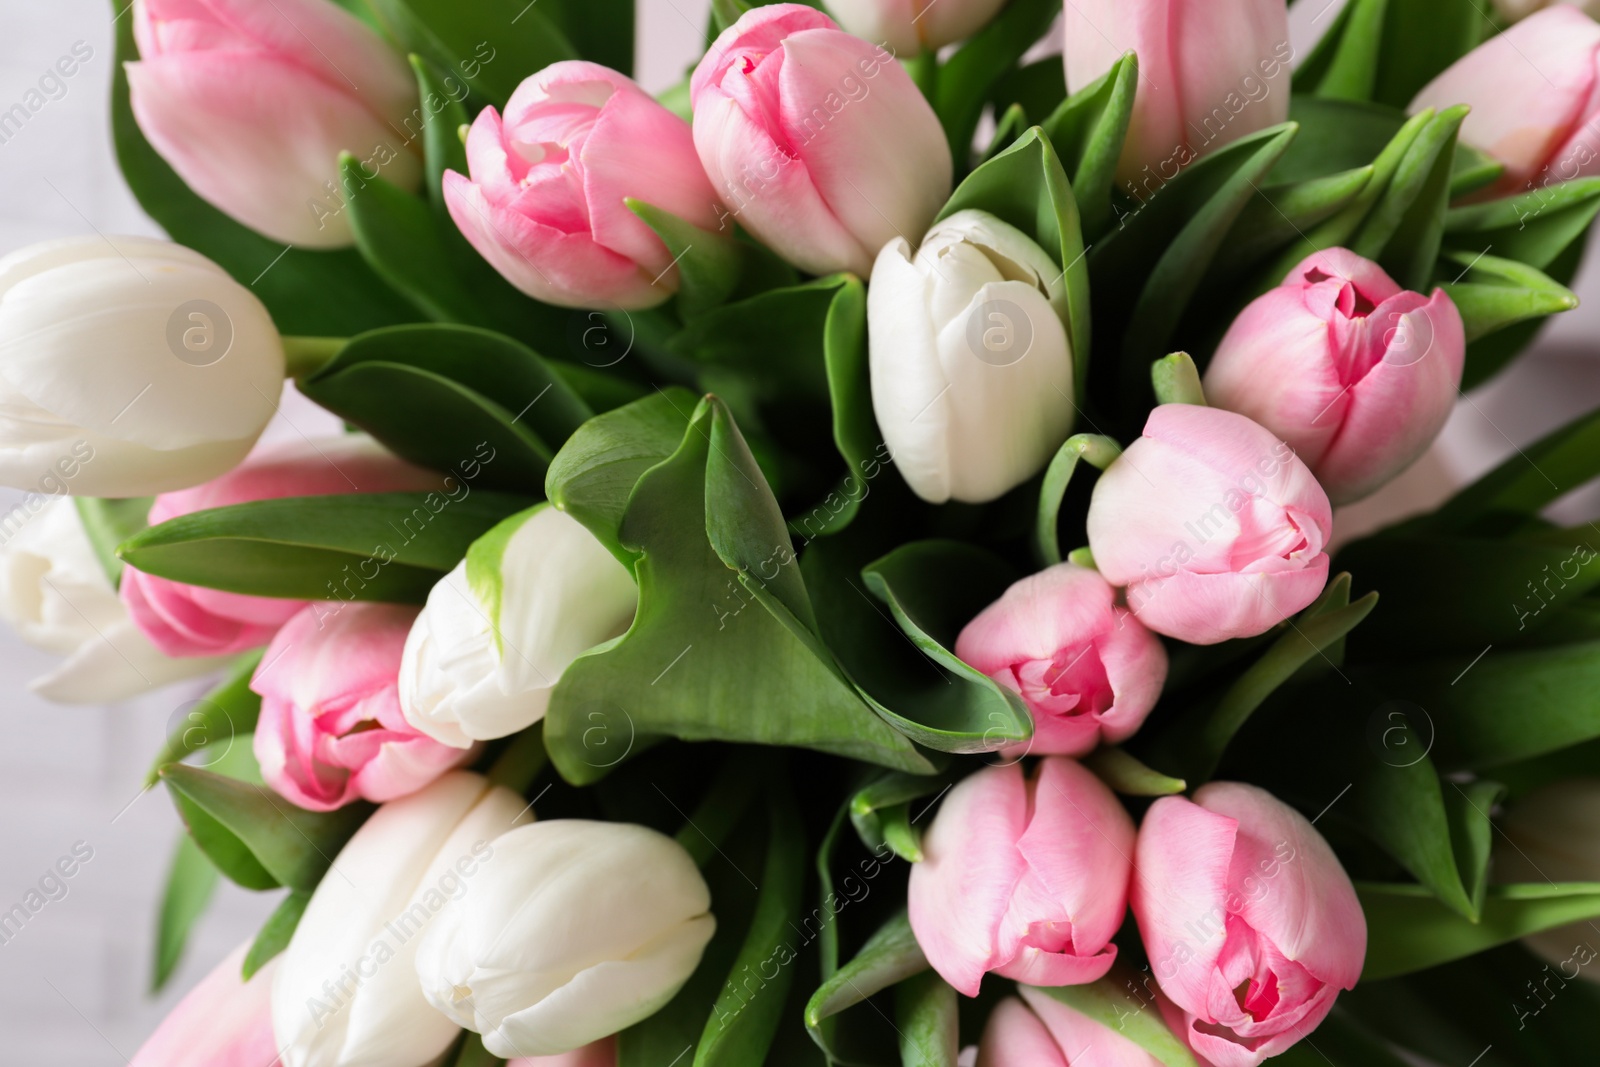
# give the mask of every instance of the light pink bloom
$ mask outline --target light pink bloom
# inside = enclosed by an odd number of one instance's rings
[[[416,82],[404,59],[359,19],[328,0],[134,0],[132,17],[141,60],[127,64],[132,113],[146,138],[195,193],[240,222],[276,240],[304,247],[326,248],[350,244],[352,237],[343,203],[338,160],[341,151],[353,152],[368,172],[404,188],[414,188],[421,178],[421,159],[406,145],[407,131],[418,123]]]
[[[823,12],[797,3],[754,7],[720,35],[695,70],[691,80],[694,143],[711,183],[735,220],[790,262],[817,275],[845,269],[867,278],[879,249],[899,236],[915,247],[951,192],[952,160],[946,137],[931,107],[896,60],[877,46],[843,31]]]
[[[246,983],[241,980],[241,969],[249,944],[239,946],[186,995],[134,1055],[127,1067],[273,1067],[279,1062],[270,1011],[270,991],[277,960],[268,962]]]
[[[522,1057],[510,1059],[505,1067],[615,1067],[617,1061],[616,1042],[614,1037],[609,1037],[566,1053],[552,1056]]]
[[[1007,997],[993,1009],[983,1030],[976,1067],[1162,1067],[1161,1062],[1128,1037],[1086,1016],[1040,990],[1024,986],[1019,991],[1021,999]]]
[[[1116,590],[1095,570],[1064,562],[1018,581],[963,629],[954,648],[958,657],[1022,696],[1033,715],[1034,731],[1031,741],[1017,749],[1039,755],[1083,755],[1102,743],[1117,743],[1134,734],[1158,699],[1167,673],[1167,657],[1161,642],[1128,611],[1115,605]]]
[[[1101,475],[1093,493],[1087,519],[1088,536],[1097,568],[1113,585],[1126,586],[1127,606],[1153,631],[1197,645],[1259,634],[1309,605],[1326,585],[1329,557],[1323,549],[1331,533],[1332,517],[1327,495],[1291,448],[1247,417],[1218,408],[1165,403],[1152,410],[1142,435]]]
[[[828,9],[849,32],[868,41],[884,45],[898,57],[909,58],[927,52],[935,52],[947,45],[967,39],[988,24],[1004,5],[1004,0],[939,0],[931,3],[926,0],[829,0]]]
[[[1458,392],[1464,363],[1465,337],[1461,315],[1441,288],[1429,296],[1401,289],[1378,265],[1343,248],[1317,252],[1292,270],[1282,285],[1257,298],[1237,317],[1209,363],[1204,382],[1207,401],[1249,417],[1291,446],[1337,505],[1357,500],[1380,488],[1427,450],[1445,424]]]
[[[243,464],[221,477],[195,487],[157,496],[148,515],[152,526],[192,512],[263,499],[352,493],[438,490],[443,484],[441,476],[400,460],[365,435],[346,435],[314,442],[307,440],[259,448]],[[299,611],[305,602],[238,594],[184,584],[130,569],[124,569],[119,592],[135,624],[164,654],[177,657],[225,655],[265,645],[282,624]]]
[[[1140,72],[1132,119],[1118,167],[1118,177],[1141,202],[1158,192],[1196,158],[1244,136],[1286,121],[1289,105],[1291,47],[1286,5],[1280,0],[1074,0],[1066,5],[1064,61],[1069,91],[1076,92],[1105,73],[1128,51],[1136,52]]]
[[[491,107],[483,109],[471,127],[466,144],[470,178],[452,171],[444,176],[445,201],[457,226],[485,258],[518,289],[540,300],[560,306],[642,308],[661,303],[678,289],[673,257],[658,235],[624,203],[634,197],[708,230],[719,226],[716,198],[696,156],[690,128],[626,76],[589,61],[557,62],[522,82],[507,103],[504,119]]]
[[[266,783],[297,806],[316,811],[330,811],[356,799],[383,802],[413,793],[446,771],[470,761],[478,750],[449,747],[413,729],[403,716],[398,699],[398,675],[405,640],[419,607],[354,601],[332,607],[310,604],[278,630],[250,684],[263,699],[253,746]]]
[[[1506,168],[1501,180],[1484,195],[1507,194],[1600,172],[1600,36],[1600,25],[1577,9],[1563,4],[1544,9],[1488,40],[1440,74],[1420,91],[1410,106],[1410,112],[1467,104],[1472,108],[1461,126],[1460,140],[1499,161]]]
[[[1211,783],[1196,791],[1193,801],[1178,796],[1159,799],[1149,810],[1139,831],[1131,903],[1156,980],[1177,1009],[1169,1020],[1181,1023],[1181,1036],[1216,1067],[1251,1067],[1281,1052],[1314,1029],[1330,1009],[1339,990],[1353,988],[1364,965],[1367,926],[1351,882],[1326,842],[1303,816],[1258,787],[1235,783]]]
[[[1109,942],[1124,918],[1133,851],[1134,824],[1120,802],[1099,779],[1070,758],[1048,756],[1027,779],[1018,763],[986,767],[961,781],[947,795],[923,843],[924,859],[912,867],[908,890],[909,917],[914,934],[933,968],[960,993],[976,997],[984,974],[991,971],[1027,984],[1053,986],[1087,983],[1103,977],[1115,959],[1116,947]]]

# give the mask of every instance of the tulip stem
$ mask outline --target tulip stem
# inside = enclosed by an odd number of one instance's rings
[[[346,338],[291,336],[283,336],[282,341],[285,358],[287,376],[299,380],[307,377],[319,370],[338,354],[347,342]]]
[[[1176,403],[1206,406],[1199,373],[1191,357],[1186,352],[1176,352],[1154,362],[1151,373],[1153,387],[1159,403]]]
[[[526,793],[547,761],[547,757],[542,728],[535,726],[514,736],[497,757],[486,774],[491,782],[504,786],[520,794]]]
[[[937,91],[938,75],[939,71],[937,53],[930,51],[925,51],[903,60],[903,65],[914,83],[930,103],[934,103]]]

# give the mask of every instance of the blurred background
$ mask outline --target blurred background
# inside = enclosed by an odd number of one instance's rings
[[[55,661],[0,627],[0,913],[21,901],[60,857],[87,846],[93,856],[67,884],[67,895],[50,903],[0,949],[0,1067],[95,1067],[124,1064],[177,998],[229,951],[252,935],[277,902],[277,894],[253,894],[223,882],[166,994],[148,996],[156,907],[180,823],[162,791],[140,792],[147,764],[181,710],[205,685],[176,686],[137,702],[99,709],[52,705],[32,695],[26,685]],[[68,85],[0,146],[0,254],[52,237],[90,233],[159,235],[124,187],[113,157],[107,114],[114,18],[128,0],[50,0],[49,4],[8,0],[0,24],[0,112],[21,99],[55,61],[83,41],[94,53]],[[1600,393],[1600,256],[1593,255],[1575,285],[1585,306],[1554,321],[1531,352],[1506,373],[1461,401],[1435,450],[1379,496],[1339,516],[1341,538],[1436,504],[1461,484],[1561,423],[1592,407]],[[703,48],[709,0],[640,0],[638,78],[652,92],[675,83]],[[1291,14],[1297,54],[1302,56],[1338,10],[1340,1],[1302,0]],[[330,417],[302,402],[283,407],[293,424],[277,433],[335,431]],[[1567,521],[1591,520],[1600,510],[1594,491],[1558,504]],[[0,488],[0,514],[22,494]]]

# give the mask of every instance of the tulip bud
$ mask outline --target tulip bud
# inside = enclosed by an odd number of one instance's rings
[[[818,275],[845,269],[866,277],[877,251],[894,238],[918,239],[951,193],[952,156],[939,120],[903,68],[885,50],[839,29],[828,16],[811,7],[784,2],[751,9],[719,36],[692,74],[693,138],[706,174],[731,215],[762,242],[795,265]]]
[[[328,611],[312,604],[290,619],[273,638],[250,684],[263,699],[253,748],[266,783],[297,806],[315,811],[331,811],[358,798],[381,803],[415,792],[449,769],[469,761],[476,752],[443,745],[411,727],[401,712],[397,689],[402,650],[418,609],[400,605],[356,602]]]
[[[1324,548],[1331,534],[1332,512],[1326,494],[1291,448],[1245,416],[1217,408],[1165,403],[1152,410],[1142,436],[1103,472],[1093,491],[1086,527],[1096,567],[1113,585],[1126,586],[1126,605],[1152,631],[1202,645],[1259,634],[1309,605],[1326,585],[1329,560]]]
[[[1464,363],[1465,339],[1461,315],[1441,288],[1429,296],[1401,289],[1378,265],[1342,248],[1315,253],[1292,270],[1283,284],[1253,301],[1234,322],[1210,362],[1204,381],[1207,402],[1251,418],[1292,447],[1336,505],[1358,500],[1379,488],[1418,458],[1442,430],[1458,393]]]
[[[364,1067],[427,1064],[443,1053],[459,1032],[455,1024],[428,1006],[414,966],[421,935],[439,922],[448,901],[483,893],[488,874],[503,862],[496,837],[531,818],[522,797],[475,774],[453,770],[420,791],[380,807],[342,849],[314,893],[283,956],[272,989],[272,1017],[284,1067]]]
[[[504,119],[491,107],[484,109],[470,128],[466,148],[471,179],[453,171],[444,176],[445,201],[459,230],[504,277],[529,296],[559,306],[637,309],[662,303],[678,288],[674,257],[654,231],[624,203],[634,197],[708,230],[719,226],[716,198],[698,160],[689,126],[622,74],[588,61],[557,62],[524,81],[507,102]]]
[[[1075,93],[1104,74],[1127,52],[1136,52],[1139,66],[1138,89],[1116,176],[1140,202],[1155,194],[1196,158],[1249,134],[1285,122],[1289,112],[1291,46],[1286,5],[1280,0],[1075,0],[1066,6],[1064,62],[1069,92]]]
[[[1526,18],[1538,11],[1557,4],[1563,4],[1577,8],[1593,18],[1600,17],[1600,3],[1595,0],[1495,0],[1493,5],[1495,13],[1504,24],[1509,24]]]
[[[137,496],[191,486],[229,470],[244,457],[270,419],[285,376],[282,345],[268,313],[253,294],[204,257],[171,242],[140,238],[66,238],[30,246],[0,259],[0,483],[26,489],[58,471],[74,495],[113,497]]]
[[[611,1036],[573,1051],[553,1056],[519,1057],[510,1059],[505,1067],[616,1067],[617,1061],[616,1041]]]
[[[1487,154],[1505,167],[1501,180],[1484,195],[1503,195],[1531,188],[1537,178],[1540,186],[1600,173],[1600,139],[1590,125],[1600,110],[1600,69],[1600,25],[1577,9],[1563,4],[1542,10],[1487,40],[1427,84],[1410,104],[1410,112],[1466,104],[1472,108],[1460,127],[1460,141]]]
[[[1033,716],[1034,732],[1030,742],[1016,747],[1018,753],[1084,755],[1101,743],[1116,744],[1136,732],[1160,695],[1167,672],[1167,657],[1160,640],[1115,601],[1116,591],[1095,570],[1064,562],[1018,581],[963,629],[954,647],[959,658],[1022,696]]]
[[[878,425],[907,484],[925,501],[982,503],[994,499],[1040,471],[1070,433],[1073,419],[1073,358],[1064,322],[1066,317],[1064,273],[1038,245],[1016,228],[987,213],[966,209],[934,225],[914,255],[905,239],[893,238],[878,254],[867,295],[872,398]]]
[[[412,727],[448,745],[461,747],[515,733],[544,718],[551,691],[568,665],[586,650],[626,631],[633,617],[638,594],[630,573],[576,520],[546,503],[506,519],[469,548],[465,559],[435,585],[406,642],[399,681],[401,706]]]
[[[429,1002],[452,1020],[481,1034],[485,1048],[497,1056],[544,1056],[570,1051],[627,1028],[661,1009],[690,977],[715,929],[708,887],[687,851],[672,838],[638,825],[568,819],[536,823],[502,835],[493,842],[496,860],[466,898],[448,908],[424,936],[415,964]]]
[[[401,461],[366,436],[352,434],[315,441],[307,439],[263,448],[236,469],[204,485],[156,497],[148,517],[152,525],[197,511],[266,499],[352,493],[439,489],[442,476]],[[165,655],[182,657],[231,654],[264,646],[284,623],[306,606],[302,601],[246,595],[193,586],[130,569],[125,569],[120,587],[121,597],[136,625]],[[334,573],[327,584],[331,599],[349,599],[355,591],[345,587],[349,577]],[[319,611],[330,614],[338,608],[326,606]]]
[[[30,689],[49,700],[64,703],[102,704],[128,699],[165,684],[216,669],[224,662],[216,659],[175,659],[165,656],[135,627],[89,540],[72,500],[60,498],[41,500],[31,495],[0,518],[0,562],[0,614],[28,644],[66,658],[58,665],[30,683]]]
[[[865,40],[883,45],[897,56],[912,57],[967,39],[990,22],[1004,5],[1004,0],[941,0],[935,4],[919,0],[829,0],[826,6],[845,30]]]
[[[1177,796],[1158,799],[1146,815],[1138,835],[1131,903],[1156,980],[1181,1014],[1182,1037],[1215,1067],[1251,1067],[1281,1052],[1314,1029],[1330,1009],[1339,990],[1353,988],[1364,967],[1367,925],[1351,882],[1326,842],[1303,816],[1258,787],[1227,782],[1203,785],[1190,800]]]
[[[405,61],[358,18],[327,0],[133,0],[133,27],[141,59],[126,64],[131,110],[146,139],[197,195],[248,227],[283,243],[312,248],[335,248],[353,242],[343,198],[359,191],[340,189],[339,154],[353,152],[367,172],[408,190],[419,184],[423,167],[407,133],[421,120],[415,80]]]
[[[1018,990],[1021,998],[1009,997],[997,1004],[990,1014],[980,1041],[976,1067],[1162,1067],[1162,1061],[1116,1030],[1094,1020],[1037,989],[1024,986]]]
[[[1501,832],[1495,839],[1492,866],[1497,883],[1600,882],[1600,778],[1577,778],[1549,784],[1516,799],[1497,821]],[[1579,922],[1535,933],[1523,939],[1523,945],[1558,969],[1563,980],[1580,975],[1592,982],[1600,982],[1600,967],[1589,966],[1600,954],[1600,935],[1591,922]]]
[[[1101,781],[1073,760],[1050,756],[1041,761],[1033,777],[1026,779],[1018,763],[983,768],[950,789],[922,845],[924,859],[912,867],[908,889],[909,919],[917,941],[934,969],[961,994],[977,996],[983,975],[990,971],[1026,984],[1049,986],[1081,984],[1102,978],[1116,957],[1116,946],[1110,943],[1125,915],[1135,828],[1125,808]]]
[[[277,960],[269,961],[247,982],[240,977],[248,943],[235,949],[181,1000],[128,1062],[128,1067],[266,1067],[277,1062],[277,1046],[273,1035],[270,995]]]

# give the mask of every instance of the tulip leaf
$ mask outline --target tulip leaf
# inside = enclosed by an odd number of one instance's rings
[[[280,885],[309,892],[314,890],[340,848],[375,808],[362,800],[322,814],[298,808],[266,787],[182,764],[166,766],[160,773],[197,843],[222,872],[246,888],[265,889]],[[204,834],[196,827],[196,820],[206,824]]]
[[[1495,529],[1508,523],[1523,524],[1549,504],[1600,475],[1600,408],[1555,430],[1537,442],[1517,449],[1517,453],[1458,493],[1434,513],[1396,529],[1470,532],[1486,524]]]
[[[72,499],[84,530],[97,557],[113,588],[119,587],[123,564],[116,554],[116,546],[148,527],[148,514],[154,498],[103,499],[75,495]]]
[[[252,595],[307,600],[330,598],[422,603],[435,582],[454,567],[472,542],[503,518],[535,503],[529,498],[478,490],[458,482],[459,496],[442,492],[374,493],[262,500],[186,514],[148,529],[121,545],[118,556],[137,569],[179,582]]]
[[[293,889],[286,895],[261,928],[244,958],[242,968],[242,978],[246,981],[287,947],[311,898],[311,892],[307,890]]]
[[[1060,0],[1009,0],[996,17],[964,43],[939,67],[938,80],[932,103],[947,135],[957,173],[964,169],[970,156],[974,133],[991,91],[1047,31],[1061,10]]]
[[[898,772],[891,772],[880,776],[856,792],[848,803],[849,817],[862,843],[868,850],[876,852],[886,844],[884,813],[905,807],[912,801],[936,795],[949,788],[951,780],[945,776],[910,775]]]
[[[162,767],[182,761],[202,750],[206,751],[205,764],[213,764],[225,758],[233,745],[255,733],[262,698],[250,689],[250,682],[263,653],[256,651],[240,656],[221,682],[193,704],[174,725],[164,745],[152,763],[145,782],[146,787],[157,784]]]
[[[956,1067],[960,1047],[958,1010],[959,1000],[956,991],[937,974],[929,970],[902,981],[895,988],[896,1029],[900,1038],[901,1064],[905,1067]]]
[[[1102,470],[1121,454],[1121,447],[1111,438],[1088,434],[1078,434],[1068,439],[1060,448],[1048,467],[1041,486],[1035,530],[1035,552],[1047,567],[1062,562],[1059,538],[1059,512],[1070,482],[1080,458]]]
[[[1392,109],[1363,103],[1295,94],[1290,101],[1289,119],[1301,125],[1301,134],[1285,153],[1271,176],[1272,185],[1279,185],[1306,182],[1371,164],[1391,145],[1404,127],[1415,121]],[[1295,73],[1297,78],[1307,68],[1303,67]]]
[[[1457,133],[1469,109],[1463,105],[1442,110],[1431,118],[1408,148],[1387,187],[1349,245],[1353,252],[1379,262],[1404,289],[1425,290],[1432,279],[1434,265],[1442,239],[1450,192],[1450,176]]]
[[[1350,0],[1305,65],[1312,66],[1316,76],[1314,84],[1304,66],[1295,79],[1297,91],[1309,91],[1322,98],[1356,101],[1371,101],[1377,80],[1381,49],[1383,42],[1382,31],[1388,0]]]
[[[980,156],[980,163],[989,160],[1013,143],[1029,128],[1027,114],[1021,104],[1013,104],[1000,114],[988,146]]]
[[[367,0],[371,10],[386,33],[408,52],[420,54],[464,81],[479,98],[475,104],[502,107],[522,79],[558,61],[580,58],[578,51],[542,8],[526,7],[512,0],[465,4],[452,0]],[[631,19],[626,34],[631,39]]]
[[[831,1060],[843,1059],[826,1039],[821,1027],[824,1021],[890,987],[927,970],[929,965],[911,930],[908,914],[902,910],[882,926],[863,946],[855,958],[827,978],[811,997],[805,1008],[805,1024],[813,1039]]]
[[[1154,991],[1148,988],[1148,976],[1142,985],[1118,967],[1108,976],[1090,983],[1052,988],[1035,987],[1034,992],[1056,1000],[1134,1043],[1165,1067],[1199,1067],[1200,1063],[1167,1027],[1156,1004]]]
[[[1089,242],[1098,238],[1111,224],[1113,184],[1131,118],[1138,80],[1138,62],[1135,53],[1129,52],[1118,59],[1103,76],[1070,96],[1040,124],[1068,174],[1082,218],[1083,235]]]
[[[1500,256],[1543,270],[1587,231],[1600,207],[1600,178],[1581,178],[1542,186],[1520,195],[1451,209],[1446,217],[1446,242],[1456,250],[1470,254],[1491,250]]]
[[[1214,270],[1230,273],[1247,268],[1294,242],[1296,238],[1353,203],[1373,179],[1374,169],[1371,164],[1321,177],[1290,183],[1263,187],[1247,202],[1214,261]]]
[[[824,398],[827,388],[823,354],[827,315],[838,290],[852,278],[848,275],[836,274],[799,284],[767,290],[736,302],[705,310],[669,341],[670,352],[701,367],[733,373],[764,400],[792,402],[801,397]]]
[[[1356,1021],[1336,1003],[1331,1012],[1316,1027],[1314,1041],[1301,1041],[1273,1057],[1275,1067],[1398,1067],[1412,1067],[1411,1062],[1397,1054],[1389,1044]],[[1485,1067],[1479,1063],[1473,1067]]]
[[[280,333],[307,336],[347,336],[384,325],[416,319],[416,312],[408,302],[385,285],[354,249],[318,251],[292,247],[252,231],[194,194],[146,140],[131,112],[125,64],[138,59],[131,17],[126,17],[128,0],[112,0],[117,47],[112,77],[111,120],[117,159],[124,178],[141,207],[174,240],[210,258],[263,301]]]
[[[426,175],[424,191],[432,210],[448,219],[442,186],[444,173],[449,169],[464,175],[469,171],[463,139],[459,135],[460,128],[470,125],[472,117],[464,105],[465,90],[461,83],[424,56],[411,54],[408,58],[417,81],[423,114],[422,137]]]
[[[1375,102],[1399,109],[1407,108],[1419,91],[1447,68],[1478,45],[1485,35],[1496,29],[1478,0],[1387,0],[1378,70],[1372,98]]]
[[[618,536],[620,544],[641,555],[634,566],[640,589],[637,615],[627,634],[580,657],[566,670],[553,693],[544,732],[552,761],[564,778],[577,785],[599,780],[635,745],[664,737],[802,746],[909,771],[931,767],[906,739],[877,717],[845,679],[812,627],[810,606],[781,514],[727,408],[713,396],[701,401],[673,456],[645,471],[633,488]],[[596,744],[618,741],[599,753]]]
[[[1002,78],[991,94],[991,101],[997,115],[1004,115],[1013,107],[1021,107],[1025,116],[1036,118],[1052,114],[1067,97],[1065,70],[1062,55],[1057,54],[1046,56],[1034,62],[1022,65]]]
[[[1513,324],[1574,309],[1579,303],[1577,295],[1535,268],[1516,261],[1486,255],[1470,256],[1464,253],[1449,253],[1440,266],[1460,265],[1463,269],[1456,281],[1441,284],[1462,315],[1466,339],[1470,343]]]
[[[1600,883],[1554,883],[1501,885],[1488,888],[1481,917],[1475,924],[1448,910],[1418,886],[1362,883],[1356,887],[1368,924],[1368,948],[1362,982],[1406,974],[1472,955],[1490,948],[1547,929],[1600,917]]]
[[[736,238],[729,233],[708,231],[662,209],[629,197],[625,202],[630,210],[647,224],[665,244],[678,273],[677,309],[687,320],[733,299],[796,283],[794,271],[763,246]]]
[[[1155,797],[1180,794],[1189,788],[1185,780],[1164,775],[1147,766],[1135,757],[1119,747],[1103,745],[1082,760],[1085,766],[1117,793],[1128,796]]]
[[[169,870],[159,909],[151,992],[160,992],[168,982],[181,959],[190,934],[212,900],[220,872],[187,832],[180,835]]]
[[[413,325],[370,332],[350,340],[329,363],[300,383],[301,391],[322,406],[367,431],[405,459],[493,487],[538,493],[548,464],[561,445],[593,412],[542,357],[510,337],[474,327],[451,325]]]

